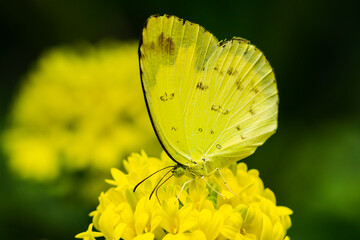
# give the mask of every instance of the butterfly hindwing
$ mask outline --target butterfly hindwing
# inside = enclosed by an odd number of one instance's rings
[[[239,38],[235,38],[226,42],[222,42],[204,67],[203,73],[196,86],[196,90],[191,99],[192,104],[186,116],[187,127],[186,134],[191,145],[195,146],[191,155],[200,160],[213,161],[212,167],[222,167],[234,161],[242,159],[250,155],[274,133],[277,127],[278,97],[274,73],[270,65],[260,51],[246,40]]]

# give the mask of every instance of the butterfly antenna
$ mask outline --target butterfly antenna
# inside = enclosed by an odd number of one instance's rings
[[[155,174],[166,169],[171,167],[172,168],[175,166],[168,166],[163,168],[159,170],[158,170],[151,174],[147,177],[138,183],[134,188],[133,192],[135,192],[138,186],[140,185],[149,178]]]
[[[172,177],[175,175],[173,174],[171,175],[160,184],[155,191],[155,194],[158,201],[160,205],[161,205],[158,195],[158,191],[160,187]]]
[[[168,171],[161,177],[161,178],[152,191],[149,197],[149,201],[150,200],[155,191],[158,187],[159,185],[166,176],[166,175],[172,171],[172,169]]]

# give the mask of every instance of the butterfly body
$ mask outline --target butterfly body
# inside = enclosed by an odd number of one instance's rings
[[[198,178],[211,175],[217,168],[213,166],[213,164],[209,161],[201,160],[204,162],[198,162],[200,163],[195,162],[195,161],[187,165],[181,165],[179,164],[175,165],[173,170],[174,176],[179,177],[185,174],[187,176],[193,178]]]
[[[139,49],[139,57],[142,85],[149,114],[158,139],[169,156],[177,163],[172,171],[175,176],[187,175],[193,178],[208,176],[218,169],[249,156],[275,132],[277,127],[278,96],[275,78],[272,68],[260,50],[243,38],[235,37],[228,41],[219,42],[212,34],[199,25],[173,16],[165,15],[163,16],[151,16],[144,27],[141,37]]]

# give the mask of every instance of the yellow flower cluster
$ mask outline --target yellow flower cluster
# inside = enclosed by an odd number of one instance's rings
[[[52,50],[42,56],[35,67],[25,78],[13,106],[13,110],[9,116],[9,126],[1,138],[4,151],[8,157],[11,168],[26,178],[36,179],[40,181],[54,179],[59,176],[62,170],[73,171],[88,169],[95,169],[104,171],[119,164],[119,160],[134,151],[139,151],[143,148],[151,150],[155,148],[154,153],[160,153],[160,148],[154,135],[147,113],[142,93],[139,72],[137,52],[137,43],[123,43],[110,42],[93,46],[85,45],[78,48],[70,47],[63,47]]]
[[[257,170],[248,170],[245,163],[235,164],[230,167],[221,170],[224,177],[232,190],[237,196],[230,192],[219,176],[214,175],[208,178],[209,183],[226,197],[226,199],[215,192],[200,179],[190,182],[186,190],[182,192],[178,201],[176,198],[182,186],[189,178],[185,176],[171,179],[160,188],[158,193],[159,203],[155,196],[149,200],[149,196],[162,175],[151,178],[143,183],[134,194],[133,190],[134,186],[148,175],[165,166],[175,165],[164,153],[160,159],[148,157],[144,152],[140,154],[132,154],[124,163],[127,174],[117,169],[112,169],[113,180],[106,181],[115,186],[100,195],[97,210],[91,213],[93,221],[86,232],[80,233],[75,237],[87,240],[102,236],[109,240],[128,239],[230,239],[289,240],[285,233],[291,225],[290,216],[292,212],[289,208],[276,205],[275,195],[270,189],[265,188]],[[99,231],[93,231],[93,224],[95,228]]]

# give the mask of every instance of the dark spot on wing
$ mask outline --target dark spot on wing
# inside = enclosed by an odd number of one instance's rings
[[[172,93],[169,95],[165,92],[163,96],[160,96],[161,101],[166,102],[164,101],[172,100],[174,97],[174,93]]]
[[[255,115],[256,114],[255,110],[251,107],[249,110],[249,111],[251,115]]]
[[[239,125],[237,127],[236,125],[236,130],[240,131],[241,129]]]
[[[166,38],[164,35],[164,33],[161,33],[158,38],[158,44],[161,50],[164,51],[170,55],[174,55],[175,47],[174,41],[173,40],[170,36]]]
[[[158,37],[158,44],[161,46],[166,45],[164,44],[165,42],[165,37],[163,31]]]
[[[210,130],[210,134],[212,134],[213,136],[214,132],[211,128]]]
[[[219,112],[221,111],[221,106],[219,105],[212,105],[211,110]]]
[[[216,147],[218,150],[222,149],[222,146],[219,144],[217,144]]]
[[[212,105],[211,110],[214,111],[218,112],[225,115],[229,114],[230,111],[229,110],[224,108],[224,109],[219,105]]]
[[[201,128],[199,128],[198,131],[201,132],[204,130]]]
[[[197,89],[203,90],[207,90],[208,89],[208,85],[201,83],[203,82],[198,82],[196,86]]]
[[[222,46],[226,46],[224,45],[228,42],[225,40],[223,40],[218,43],[219,47]]]
[[[223,75],[224,73],[224,72],[220,70],[219,65],[216,65],[214,68],[215,71],[219,72],[220,75]]]
[[[154,42],[149,42],[151,43],[143,43],[142,47],[145,51],[149,50],[147,51],[158,51],[157,46]]]
[[[230,112],[229,111],[228,109],[224,109],[221,113],[224,115],[226,115]]]
[[[250,41],[247,40],[243,38],[239,37],[233,37],[232,40],[233,42],[234,40],[240,42],[244,42],[248,44],[250,44]]]
[[[202,158],[202,161],[205,162],[207,160],[204,158]]]
[[[167,101],[168,100],[166,91],[165,94],[166,95],[160,96],[161,101]]]
[[[152,41],[149,45],[149,47],[151,50],[155,50],[155,43],[153,42]]]
[[[171,130],[176,131],[178,130],[174,127],[172,127]]]
[[[241,80],[237,80],[235,83],[236,89],[239,90],[243,90],[244,88],[240,81]]]
[[[235,69],[232,67],[230,67],[227,72],[228,75],[233,76],[237,75],[239,72]]]

